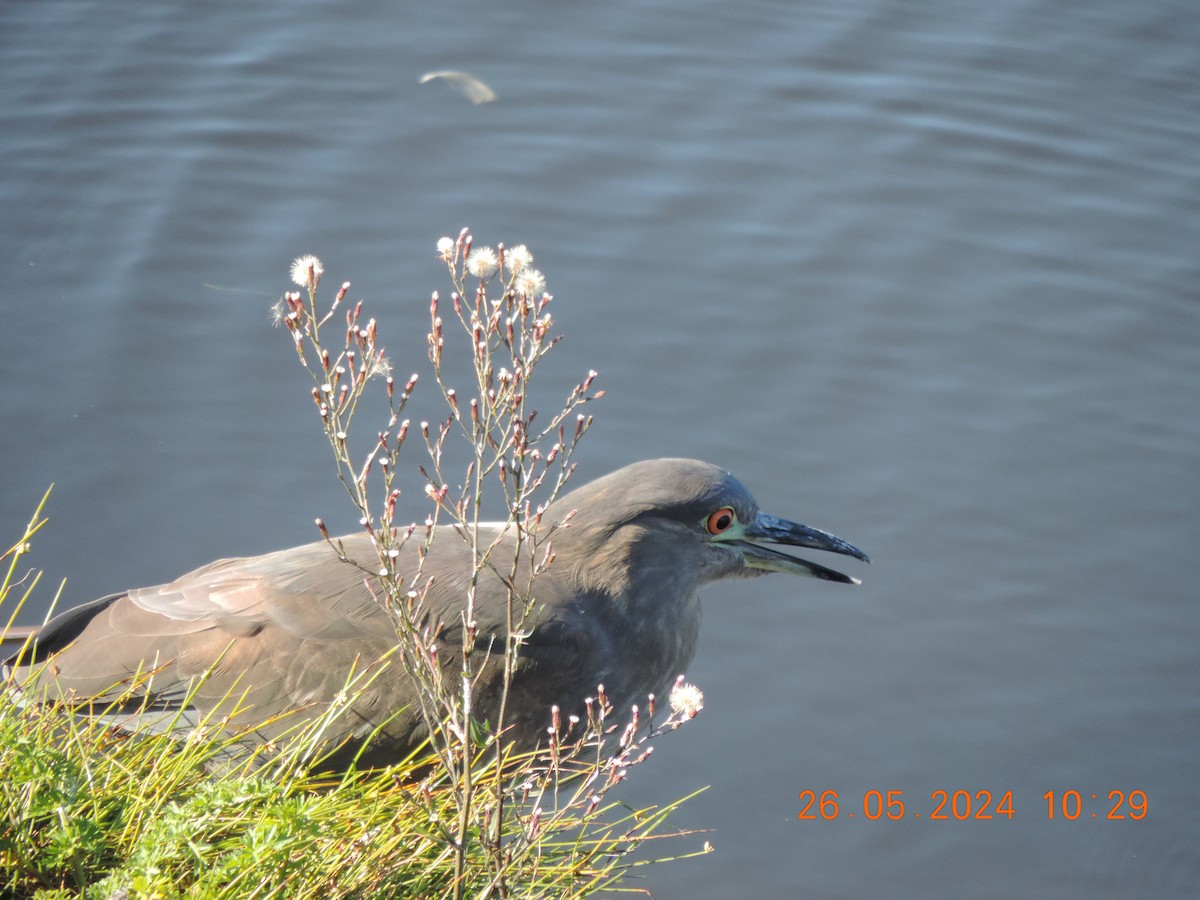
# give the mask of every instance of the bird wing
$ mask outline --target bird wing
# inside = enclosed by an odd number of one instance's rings
[[[45,689],[62,699],[112,702],[134,681],[145,679],[134,697],[167,714],[186,713],[166,727],[188,726],[234,699],[258,721],[281,717],[279,726],[258,730],[268,739],[303,719],[320,712],[358,674],[367,672],[396,647],[395,630],[370,571],[379,566],[369,536],[362,534],[341,539],[346,555],[360,565],[343,562],[325,541],[256,557],[221,559],[162,585],[115,594],[62,613],[42,628],[32,652],[17,662],[15,681],[27,689]],[[553,701],[576,686],[578,672],[587,670],[586,642],[573,626],[553,580],[538,578],[539,597],[523,627],[532,633],[517,665],[514,681],[524,706],[536,706],[539,719]],[[433,542],[421,573],[436,573],[425,599],[425,615],[453,678],[459,669],[450,662],[460,654],[463,604],[472,568],[470,547],[448,529]],[[412,682],[396,668],[374,678],[354,702],[331,738],[361,737],[386,723],[383,747],[409,747],[419,724]],[[507,590],[499,571],[507,571],[511,558],[501,546],[495,569],[482,573],[475,606],[478,648],[502,655],[507,627]],[[493,659],[478,664],[479,718],[496,715],[502,667]],[[405,553],[416,570],[416,548],[405,548]],[[117,710],[109,717],[115,720],[129,710]],[[492,528],[482,538],[496,537]]]
[[[395,631],[359,569],[341,561],[326,544],[316,544],[259,557],[216,561],[167,584],[106,597],[58,615],[41,630],[31,654],[18,661],[15,680],[27,688],[43,687],[63,699],[115,700],[135,680],[146,680],[136,695],[148,697],[153,708],[178,711],[186,705],[203,715],[228,696],[241,698],[260,719],[328,701],[344,688],[350,675],[378,661],[395,643]]]

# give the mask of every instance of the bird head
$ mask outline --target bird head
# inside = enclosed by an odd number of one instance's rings
[[[779,550],[777,546],[802,547],[850,556],[869,563],[866,553],[832,534],[762,512],[750,492],[728,472],[705,462],[685,459],[657,459],[629,465],[582,487],[559,499],[553,508],[570,513],[568,530],[589,535],[593,546],[584,564],[598,565],[619,558],[643,578],[652,572],[663,583],[684,579],[702,582],[730,576],[750,576],[774,572],[789,572],[835,582],[857,584],[859,579]]]

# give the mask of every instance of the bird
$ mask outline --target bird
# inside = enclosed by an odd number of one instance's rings
[[[381,602],[382,590],[363,569],[379,568],[372,536],[365,532],[252,557],[221,559],[165,584],[112,594],[63,612],[46,623],[29,647],[3,662],[6,685],[24,698],[41,697],[98,710],[134,685],[133,711],[110,707],[100,712],[124,724],[151,709],[168,717],[172,729],[188,729],[207,718],[220,722],[249,751],[324,713],[355,673],[388,658],[398,643],[394,621]],[[863,551],[832,534],[765,513],[740,481],[718,465],[678,458],[635,462],[563,494],[548,505],[539,521],[549,528],[553,559],[528,585],[530,599],[504,714],[514,746],[533,748],[544,738],[552,707],[578,711],[602,684],[608,700],[618,711],[666,689],[690,666],[702,625],[699,589],[720,579],[783,572],[854,585],[860,580],[775,548],[779,546],[810,548],[871,562]],[[326,728],[330,768],[387,766],[414,750],[427,736],[412,678],[397,666],[384,666]],[[426,621],[434,623],[433,642],[448,683],[461,675],[464,600],[473,569],[471,549],[452,525],[437,525],[420,571],[430,584],[424,598]],[[475,718],[495,722],[500,705],[508,589],[496,568],[479,572],[474,605],[474,645],[484,656],[474,691]],[[500,540],[497,559],[514,546],[513,529],[481,524],[480,541]],[[223,720],[211,715],[230,695],[240,698],[238,715]],[[417,565],[417,556],[404,547],[398,570]]]

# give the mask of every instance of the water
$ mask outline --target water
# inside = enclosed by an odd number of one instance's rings
[[[0,342],[0,524],[13,536],[49,483],[57,485],[35,559],[71,602],[169,578],[218,556],[260,552],[311,539],[314,515],[352,527],[287,342],[266,317],[294,256],[313,251],[384,319],[401,369],[418,366],[428,292],[445,286],[433,257],[435,239],[469,224],[481,242],[529,243],[549,280],[566,340],[546,370],[562,386],[593,367],[608,392],[580,458],[584,478],[640,457],[689,454],[732,468],[770,511],[841,533],[876,558],[857,590],[778,577],[708,590],[703,644],[689,676],[706,690],[707,709],[688,731],[660,742],[638,799],[669,800],[711,784],[676,820],[707,832],[717,854],[644,872],[655,896],[1186,897],[1200,880],[1198,641],[1195,577],[1200,431],[1200,24],[1190,3],[942,3],[439,5],[410,12],[393,4],[149,6],[115,15],[90,3],[6,3],[0,11],[0,227],[6,274]],[[1014,791],[1014,819],[930,821],[933,791]],[[474,107],[444,84],[417,84],[423,71],[465,68],[492,85],[500,100]],[[869,789],[903,791],[908,819],[865,821],[860,800]],[[842,795],[838,821],[798,821],[803,790]],[[1105,821],[1109,791],[1146,791],[1145,820]],[[1048,819],[1043,794],[1076,789],[1086,800],[1079,820]]]

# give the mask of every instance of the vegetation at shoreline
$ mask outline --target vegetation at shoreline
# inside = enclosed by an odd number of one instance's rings
[[[480,722],[473,714],[473,680],[488,656],[473,645],[473,577],[465,597],[461,670],[449,675],[422,623],[424,580],[401,576],[400,554],[424,554],[434,533],[470,544],[476,567],[537,574],[553,564],[552,527],[540,515],[573,474],[572,453],[592,422],[579,408],[597,397],[594,371],[566,391],[554,414],[539,417],[531,393],[536,366],[556,344],[544,280],[526,247],[475,247],[467,230],[436,245],[454,286],[447,302],[432,294],[427,341],[432,380],[446,410],[443,420],[410,424],[402,415],[419,378],[397,383],[383,349],[379,323],[347,300],[348,282],[327,302],[318,294],[324,265],[313,256],[297,259],[291,275],[303,292],[289,292],[274,308],[311,380],[313,402],[339,477],[378,554],[375,560],[352,560],[384,585],[380,598],[396,626],[397,650],[381,669],[347,674],[346,691],[313,721],[297,723],[286,739],[266,747],[227,725],[241,709],[236,695],[196,727],[184,729],[145,705],[153,671],[129,677],[105,710],[52,702],[0,685],[0,895],[18,898],[259,897],[583,897],[602,890],[634,890],[623,880],[634,866],[707,852],[710,846],[671,854],[641,849],[650,841],[685,834],[668,828],[668,817],[679,804],[634,809],[610,792],[650,758],[652,739],[689,721],[701,708],[700,692],[683,683],[658,717],[653,696],[638,710],[613,710],[600,687],[583,721],[548,708],[546,746],[533,754],[508,745],[504,722]],[[328,771],[325,724],[348,704],[365,677],[405,677],[417,681],[429,740],[413,757],[381,770]],[[45,521],[45,497],[15,544],[0,559],[0,628],[6,628],[39,585],[40,573],[22,573],[22,560]],[[518,538],[515,557],[500,560],[479,530],[484,494],[498,497]],[[514,587],[508,599],[509,626],[502,654],[508,684],[534,600]],[[419,512],[403,507],[395,477],[415,442],[428,499]],[[381,410],[382,426],[368,429],[353,424],[371,408]],[[465,368],[473,382],[467,390],[452,387],[448,372]],[[452,331],[464,352],[447,366]],[[448,461],[464,454],[465,468],[451,472]],[[122,729],[94,714],[120,714]],[[341,552],[318,518],[319,533]]]

